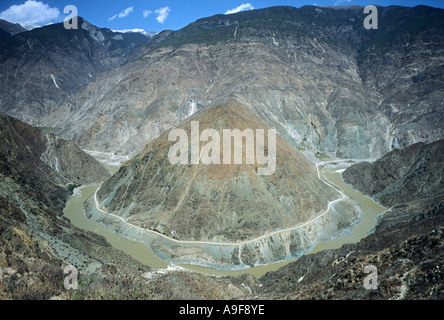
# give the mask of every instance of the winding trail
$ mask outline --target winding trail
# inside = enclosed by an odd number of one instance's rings
[[[121,217],[119,216],[105,211],[100,208],[97,198],[97,193],[100,189],[101,186],[95,191],[94,196],[95,205],[98,211],[118,219],[130,227],[162,237],[170,241],[180,244],[202,244],[226,246],[238,246],[259,241],[260,240],[273,236],[277,234],[295,230],[312,223],[327,214],[335,203],[347,199],[348,197],[344,192],[332,183],[322,177],[320,167],[328,163],[353,162],[372,161],[369,159],[339,159],[335,160],[325,161],[316,164],[317,174],[318,179],[328,186],[332,188],[340,194],[340,198],[329,202],[327,208],[324,212],[312,219],[292,227],[275,231],[253,239],[237,242],[223,242],[201,241],[191,241],[174,239],[156,231],[144,228],[131,224]]]

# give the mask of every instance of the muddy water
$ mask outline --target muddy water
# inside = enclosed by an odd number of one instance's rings
[[[83,202],[91,196],[97,189],[99,185],[93,186],[86,186],[75,190],[75,193],[67,203],[64,213],[66,217],[70,219],[71,223],[77,227],[103,236],[113,247],[122,251],[144,264],[156,269],[166,269],[170,263],[155,256],[150,249],[141,243],[123,238],[116,233],[110,231],[102,225],[98,223],[87,219],[83,210]],[[341,174],[337,172],[345,167],[334,167],[332,168],[325,168],[322,172],[326,178],[340,188],[351,198],[355,200],[361,205],[363,212],[363,216],[358,224],[353,228],[349,234],[335,239],[318,243],[315,247],[312,252],[317,252],[322,250],[338,248],[347,243],[353,243],[357,242],[368,234],[373,228],[376,222],[375,217],[383,212],[385,208],[381,206],[371,199],[363,195],[344,183]],[[185,265],[179,265],[187,271],[198,272],[206,275],[223,276],[237,276],[246,273],[250,273],[258,277],[262,276],[267,272],[274,271],[296,259],[287,260],[243,270],[229,271],[221,271],[204,267]],[[105,166],[112,172],[116,172],[118,168],[109,166]]]
[[[84,213],[83,207],[83,203],[98,189],[99,185],[92,186],[86,186],[75,190],[75,194],[69,200],[64,210],[64,214],[71,222],[75,226],[82,229],[93,232],[102,236],[115,248],[121,250],[142,263],[156,269],[160,268],[162,269],[167,267],[168,263],[156,257],[148,247],[139,242],[128,240],[109,230],[99,223],[87,219]]]
[[[339,187],[346,195],[359,203],[363,212],[360,222],[354,226],[350,233],[344,236],[331,240],[318,243],[312,251],[314,253],[322,250],[340,248],[343,244],[360,242],[359,241],[363,238],[373,229],[376,223],[376,217],[385,211],[387,209],[372,199],[355,190],[343,181],[342,176],[339,172],[346,167],[335,167],[333,168],[326,168],[322,171],[327,180]]]

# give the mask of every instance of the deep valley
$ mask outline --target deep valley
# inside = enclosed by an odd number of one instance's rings
[[[67,30],[61,22],[31,29],[0,19],[0,300],[76,299],[99,300],[277,300],[372,299],[385,300],[444,300],[444,9],[425,7],[378,6],[379,28],[371,31],[363,27],[363,7],[278,6],[201,18],[180,29],[146,33],[119,31],[98,27],[79,17],[79,28]],[[72,266],[79,272],[77,289],[67,289],[65,267]]]

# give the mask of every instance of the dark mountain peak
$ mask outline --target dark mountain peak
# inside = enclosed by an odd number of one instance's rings
[[[18,24],[11,23],[5,20],[1,19],[0,20],[0,39],[5,39],[10,37],[16,34],[27,31],[27,30],[17,23]],[[1,35],[3,34],[4,36]]]

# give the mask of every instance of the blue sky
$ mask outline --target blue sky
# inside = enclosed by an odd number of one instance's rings
[[[225,14],[230,11],[235,12],[242,10],[258,9],[278,5],[287,5],[297,7],[308,5],[330,6],[337,5],[364,5],[375,4],[384,6],[393,5],[413,6],[422,4],[440,8],[444,8],[444,0],[308,0],[181,0],[0,0],[0,18],[17,23],[43,26],[49,23],[62,22],[67,15],[63,12],[66,5],[73,5],[77,7],[79,16],[84,18],[96,26],[109,28],[115,30],[139,28],[151,31],[159,31],[167,29],[177,30],[200,18],[211,16],[217,14]]]

